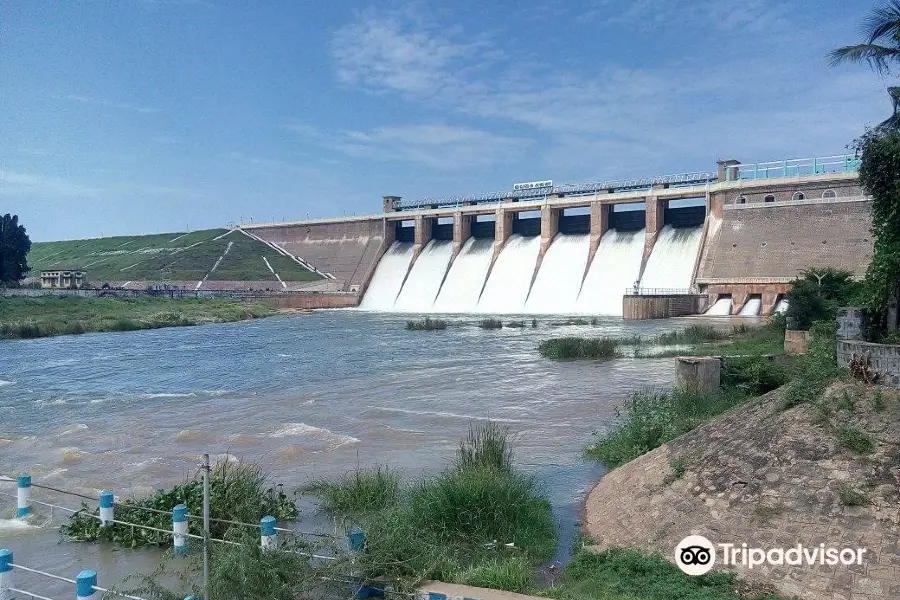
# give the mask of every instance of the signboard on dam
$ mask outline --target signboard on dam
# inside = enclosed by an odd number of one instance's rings
[[[543,180],[545,181],[522,182],[513,184],[513,191],[532,190],[536,189],[551,188],[554,186],[552,180]]]

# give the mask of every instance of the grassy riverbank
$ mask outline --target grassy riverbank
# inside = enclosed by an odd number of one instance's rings
[[[92,332],[126,331],[219,322],[230,322],[270,316],[276,313],[276,309],[261,304],[221,300],[157,298],[153,297],[131,298],[92,298],[47,296],[43,297],[0,297],[0,339],[25,339]]]

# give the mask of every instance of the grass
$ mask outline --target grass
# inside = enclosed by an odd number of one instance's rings
[[[210,518],[255,524],[262,516],[270,515],[279,520],[295,520],[300,514],[292,499],[285,494],[280,486],[268,484],[269,476],[254,464],[221,462],[213,468],[210,480]],[[172,515],[144,510],[169,511],[178,504],[187,504],[189,515],[203,515],[203,499],[202,482],[195,478],[167,490],[159,490],[152,496],[136,500],[124,500],[116,503],[116,519],[122,521],[171,531]],[[171,535],[147,529],[115,524],[101,528],[98,520],[90,515],[99,515],[99,508],[92,509],[85,506],[80,512],[71,515],[70,520],[59,528],[62,534],[76,541],[111,541],[127,547],[150,545],[171,546]],[[213,520],[210,525],[211,537],[218,538],[244,534],[244,528]],[[202,535],[202,519],[189,519],[189,533]]]
[[[446,329],[448,324],[445,320],[428,317],[423,318],[425,319],[417,320],[407,320],[406,325],[407,330],[419,331],[442,330]]]
[[[547,592],[549,596],[564,600],[775,600],[782,597],[769,594],[755,594],[745,592],[738,583],[736,573],[714,571],[701,576],[689,576],[658,554],[648,555],[629,549],[612,549],[601,553],[578,551],[557,586]]]
[[[228,248],[227,253],[210,276],[210,280],[255,281],[271,281],[275,290],[281,287],[267,266],[263,256],[284,281],[313,281],[321,277],[266,245],[238,232],[229,233],[224,228],[186,233],[172,233],[141,236],[122,236],[81,240],[35,243],[27,258],[34,275],[45,269],[80,268],[85,270],[89,281],[93,283],[135,281],[197,281],[203,279]]]
[[[300,489],[304,492],[316,495],[322,501],[322,510],[337,515],[359,514],[383,510],[396,504],[400,494],[400,474],[388,466],[379,466],[368,469],[357,469],[347,473],[336,480],[318,479]]]
[[[506,327],[511,328],[524,328],[525,326],[525,322],[524,320],[520,320],[518,321],[510,321],[506,323]]]
[[[675,438],[744,401],[747,396],[738,390],[715,393],[706,393],[689,390],[676,390],[669,392],[646,389],[635,393],[616,410],[618,424],[611,432],[602,435],[595,433],[598,440],[586,448],[585,454],[610,468],[614,468],[650,451]]]
[[[655,338],[654,342],[660,345],[696,344],[719,341],[728,338],[727,334],[714,328],[710,325],[694,324],[681,331],[675,331],[662,334]],[[740,335],[747,335],[743,331]]]
[[[794,359],[790,375],[792,380],[786,387],[779,400],[779,409],[786,410],[801,404],[813,403],[819,400],[830,383],[842,376],[843,372],[837,365],[836,354],[836,332],[834,324],[816,324],[811,329],[811,340],[806,353]]]
[[[557,360],[570,359],[607,359],[619,356],[618,342],[614,339],[606,337],[597,338],[564,337],[562,338],[553,338],[540,343],[538,350],[543,357]]]
[[[533,586],[534,566],[551,558],[556,549],[556,527],[549,502],[540,494],[535,479],[514,469],[508,431],[504,427],[491,423],[474,424],[460,444],[453,466],[440,473],[394,488],[395,477],[369,471],[359,476],[347,475],[328,484],[316,482],[326,510],[364,527],[367,539],[366,552],[357,556],[354,568],[364,572],[367,577],[383,577],[401,589],[410,589],[422,579],[435,579],[523,591]],[[368,494],[389,500],[371,503],[358,500],[360,488],[373,491]],[[346,512],[336,511],[335,507],[346,508]]]
[[[874,448],[874,442],[867,434],[855,426],[849,425],[839,426],[837,430],[838,439],[841,445],[860,454],[870,454]]]
[[[88,298],[69,296],[45,296],[36,298],[26,297],[0,297],[0,338],[26,339],[89,332],[126,331],[176,326],[185,326],[213,322],[229,322],[274,315],[275,309],[262,304],[220,300],[192,299],[176,299],[153,297],[131,298]]]
[[[503,327],[503,323],[500,319],[492,318],[484,318],[479,323],[479,327],[483,329],[493,330],[494,329],[500,329]]]
[[[722,385],[726,388],[736,388],[752,396],[760,395],[785,385],[789,380],[790,375],[788,367],[781,362],[766,356],[751,356],[725,357],[721,377]]]
[[[839,489],[839,496],[841,503],[845,506],[853,507],[854,506],[865,506],[870,504],[870,498],[864,493],[848,486],[845,486]]]

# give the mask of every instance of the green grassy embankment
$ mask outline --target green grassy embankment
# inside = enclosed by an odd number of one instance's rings
[[[276,313],[276,309],[262,304],[220,300],[159,298],[155,297],[129,298],[95,298],[46,296],[37,298],[23,297],[0,297],[0,339],[23,339],[92,332],[123,331],[235,321],[270,316]]]
[[[35,243],[28,257],[32,276],[38,276],[41,270],[54,269],[84,269],[89,282],[99,287],[103,282],[142,281],[198,281],[203,279],[222,257],[216,269],[209,276],[210,280],[240,281],[277,281],[263,257],[283,281],[292,282],[317,280],[321,277],[268,246],[237,231],[230,233],[225,228],[184,233],[173,233],[138,236],[125,236],[80,240]]]

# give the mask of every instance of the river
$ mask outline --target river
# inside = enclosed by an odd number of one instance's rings
[[[473,420],[491,419],[508,425],[515,434],[515,463],[538,478],[552,501],[561,532],[561,548],[570,548],[584,495],[603,473],[603,468],[583,459],[580,452],[595,430],[604,431],[614,422],[616,405],[638,386],[672,386],[674,359],[618,359],[605,362],[552,362],[537,355],[538,341],[566,334],[649,335],[689,325],[693,320],[624,322],[619,318],[602,320],[598,326],[551,326],[552,317],[541,317],[538,328],[483,330],[470,323],[440,331],[406,331],[405,317],[350,311],[327,311],[240,323],[0,342],[0,476],[30,471],[35,482],[90,494],[107,487],[120,496],[143,495],[194,475],[202,453],[227,454],[258,462],[290,488],[317,476],[338,474],[360,465],[389,464],[413,479],[449,465],[459,440]],[[153,570],[158,554],[62,541],[57,532],[60,516],[42,527],[24,527],[13,520],[15,499],[0,495],[0,546],[14,549],[16,562],[72,577],[81,568],[97,568],[102,585],[114,585],[130,573]],[[72,594],[71,585],[18,574],[19,587],[61,597]],[[77,499],[34,488],[34,498],[78,508]],[[46,508],[36,507],[38,526],[49,516]],[[15,493],[15,484],[0,483],[0,492]]]

